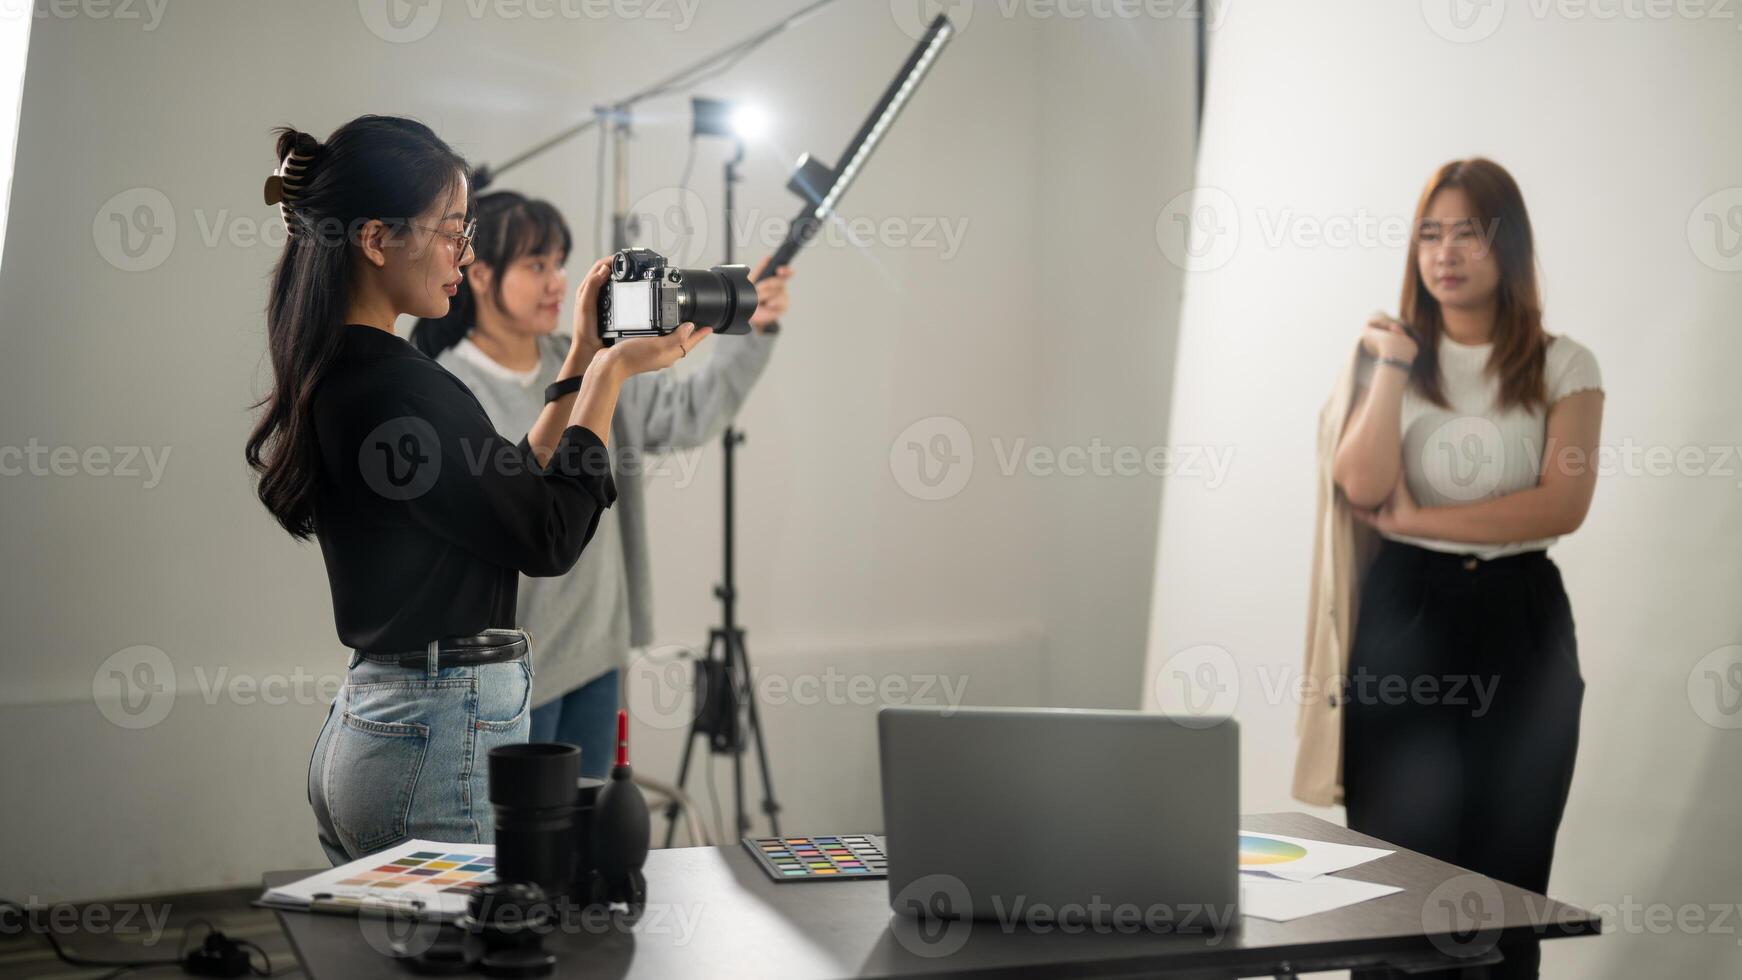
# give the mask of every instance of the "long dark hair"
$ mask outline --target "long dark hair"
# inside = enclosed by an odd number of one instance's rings
[[[554,205],[545,200],[530,199],[514,191],[497,191],[477,197],[474,210],[477,222],[473,247],[476,264],[488,266],[493,273],[490,291],[492,299],[500,305],[503,276],[510,264],[521,257],[557,250],[565,261],[573,244],[570,229]],[[417,320],[410,335],[411,343],[432,357],[456,345],[476,323],[478,302],[470,277],[462,281],[445,317]]]
[[[353,285],[353,237],[365,222],[378,218],[398,230],[456,187],[459,177],[469,171],[466,162],[424,124],[404,118],[366,115],[340,126],[325,143],[288,126],[276,129],[275,161],[292,160],[283,184],[283,204],[290,235],[272,275],[267,313],[267,338],[274,380],[272,391],[251,408],[266,406],[246,444],[246,462],[258,475],[257,496],[292,537],[305,541],[315,531],[314,500],[319,466],[310,407],[315,390],[335,360],[343,338],[349,293]]]
[[[1496,318],[1487,372],[1499,378],[1499,407],[1521,406],[1527,409],[1547,402],[1544,378],[1547,338],[1543,328],[1532,229],[1519,186],[1505,169],[1491,160],[1478,157],[1446,163],[1429,179],[1418,201],[1413,228],[1417,232],[1435,194],[1446,186],[1464,189],[1470,200],[1480,233],[1493,233],[1492,247],[1500,272]],[[1441,307],[1422,281],[1418,259],[1419,237],[1412,233],[1400,305],[1400,317],[1414,329],[1419,351],[1411,373],[1411,383],[1421,395],[1442,408],[1446,407],[1438,361],[1438,342],[1444,328]]]

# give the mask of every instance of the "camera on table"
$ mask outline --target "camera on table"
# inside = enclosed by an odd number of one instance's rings
[[[746,265],[724,265],[705,270],[685,270],[669,266],[665,257],[650,249],[624,249],[614,254],[608,280],[597,296],[599,331],[606,347],[626,338],[665,336],[687,321],[721,334],[743,334],[751,332],[749,321],[757,306],[757,296]]]

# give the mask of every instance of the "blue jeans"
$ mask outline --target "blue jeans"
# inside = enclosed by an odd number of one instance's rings
[[[615,758],[616,716],[619,705],[620,671],[612,669],[556,699],[533,710],[530,731],[530,740],[540,742],[564,742],[581,747],[581,769],[583,777],[606,778]]]
[[[413,838],[458,843],[494,843],[494,829],[488,794],[488,752],[496,746],[528,741],[531,670],[528,659],[470,666],[414,668],[367,662],[353,651],[348,672],[310,756],[307,796],[316,817],[320,842],[330,861],[336,866]]]

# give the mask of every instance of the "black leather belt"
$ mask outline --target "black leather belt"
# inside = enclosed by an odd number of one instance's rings
[[[475,635],[444,638],[436,644],[437,667],[477,665],[513,661],[525,656],[528,650],[528,635],[524,630],[492,628]],[[426,667],[429,652],[426,648],[412,651],[360,651],[362,658],[367,661],[421,669]]]

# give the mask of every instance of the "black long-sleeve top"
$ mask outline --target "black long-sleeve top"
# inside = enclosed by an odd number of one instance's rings
[[[516,445],[498,434],[476,397],[464,383],[404,339],[372,326],[346,325],[340,355],[313,392],[312,413],[321,462],[314,508],[316,531],[328,572],[338,636],[350,649],[414,651],[439,638],[515,626],[518,575],[556,576],[571,569],[616,495],[605,446],[588,428],[569,425],[545,467],[539,466],[525,437]]]

